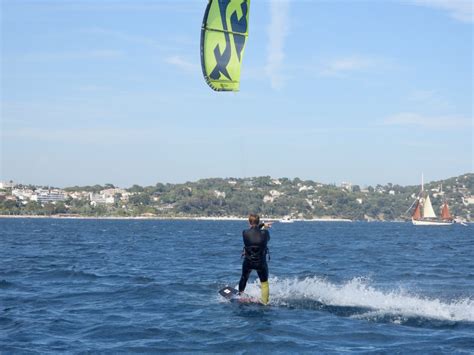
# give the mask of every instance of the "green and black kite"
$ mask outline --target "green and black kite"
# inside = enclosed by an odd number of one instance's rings
[[[213,90],[220,91],[239,91],[241,67],[245,45],[248,34],[249,12],[250,0],[209,0],[204,16],[201,34],[201,62],[203,74],[206,81]]]

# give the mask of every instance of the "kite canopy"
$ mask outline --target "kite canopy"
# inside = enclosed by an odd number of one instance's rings
[[[209,86],[214,90],[219,91],[239,91],[240,77],[241,67],[244,49],[248,33],[248,25],[250,0],[209,0],[204,16],[201,34],[201,63],[204,77]]]

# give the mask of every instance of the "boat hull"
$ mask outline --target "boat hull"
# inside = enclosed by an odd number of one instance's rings
[[[427,220],[418,220],[412,219],[412,221],[413,225],[422,226],[448,226],[453,224],[455,222],[449,221],[445,221]]]

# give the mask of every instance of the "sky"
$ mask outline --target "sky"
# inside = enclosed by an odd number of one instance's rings
[[[239,93],[216,93],[205,84],[200,67],[200,31],[207,0],[107,1],[1,0],[1,151],[0,180],[12,180],[18,183],[57,186],[89,185],[111,183],[117,186],[153,185],[159,182],[179,183],[203,178],[269,176],[308,179],[324,183],[351,182],[362,186],[389,183],[408,185],[420,184],[422,172],[426,182],[473,172],[473,2],[469,0],[303,1],[251,1],[249,35],[244,55]]]

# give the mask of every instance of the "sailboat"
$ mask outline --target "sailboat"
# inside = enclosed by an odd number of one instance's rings
[[[449,211],[449,207],[447,201],[445,200],[441,209],[441,218],[437,217],[432,206],[429,194],[424,192],[423,183],[423,177],[422,180],[421,191],[415,203],[415,208],[412,215],[412,223],[415,225],[421,225],[444,226],[454,224],[454,220]]]

